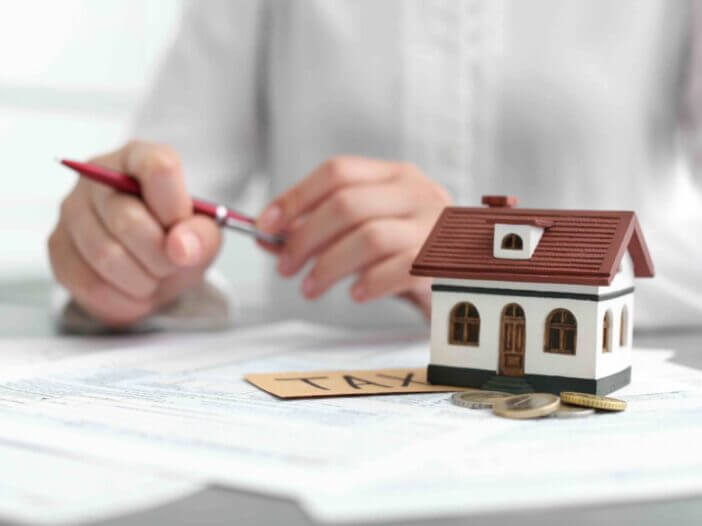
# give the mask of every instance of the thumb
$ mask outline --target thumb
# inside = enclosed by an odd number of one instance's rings
[[[207,266],[215,257],[221,243],[221,235],[219,227],[212,219],[201,215],[196,215],[179,222],[170,229],[166,238],[166,243],[165,247],[167,256],[172,262],[181,267]]]

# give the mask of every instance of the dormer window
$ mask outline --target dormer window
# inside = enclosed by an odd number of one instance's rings
[[[523,250],[523,240],[518,234],[511,233],[503,237],[501,247],[504,250]]]
[[[549,219],[543,218],[526,219],[506,217],[498,219],[487,219],[488,223],[494,225],[493,238],[493,257],[504,259],[530,259],[537,247],[545,229],[549,228],[552,223]]]

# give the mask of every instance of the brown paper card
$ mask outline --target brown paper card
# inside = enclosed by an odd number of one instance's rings
[[[342,396],[434,392],[449,392],[475,389],[429,384],[427,380],[427,368],[400,368],[397,369],[328,371],[288,372],[274,373],[248,374],[244,376],[245,380],[262,390],[283,399]]]

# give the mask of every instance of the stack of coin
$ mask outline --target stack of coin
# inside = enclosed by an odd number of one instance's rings
[[[586,407],[598,410],[607,411],[622,411],[626,409],[627,405],[626,401],[616,399],[607,397],[584,393],[570,392],[561,392],[560,396],[562,402],[573,405],[582,407]]]
[[[623,411],[626,407],[626,401],[591,394],[571,392],[562,392],[560,398],[556,395],[545,393],[531,393],[515,395],[509,393],[490,391],[474,391],[454,393],[451,398],[452,402],[459,406],[474,409],[492,408],[495,414],[506,418],[525,419],[531,419],[549,416],[564,418],[588,416],[598,411]]]
[[[529,419],[541,417],[549,415],[555,412],[558,408],[560,402],[558,396],[547,393],[529,393],[517,395],[502,399],[493,406],[493,411],[496,415],[508,418],[523,419]]]
[[[458,392],[453,394],[451,399],[454,404],[459,406],[474,409],[492,409],[494,404],[497,400],[513,396],[512,394],[508,393],[492,391],[475,391],[473,392]]]
[[[591,408],[572,405],[570,404],[563,403],[563,400],[561,399],[558,409],[549,416],[559,418],[575,418],[580,417],[589,416],[595,413],[595,410]]]

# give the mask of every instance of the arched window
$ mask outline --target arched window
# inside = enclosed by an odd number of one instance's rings
[[[577,329],[577,322],[573,314],[569,311],[565,309],[554,309],[546,318],[544,342],[544,352],[574,355],[576,351]]]
[[[523,250],[523,241],[521,237],[516,234],[512,233],[505,236],[502,241],[501,246],[502,249],[513,250]]]
[[[452,310],[450,315],[449,338],[449,344],[476,346],[479,344],[480,318],[478,311],[472,303],[466,302],[462,302],[455,305]]]
[[[612,315],[609,309],[605,314],[603,320],[602,346],[602,352],[605,353],[611,352],[611,337],[612,319]]]
[[[626,347],[628,340],[628,309],[626,305],[624,305],[621,312],[620,327],[620,347]]]

